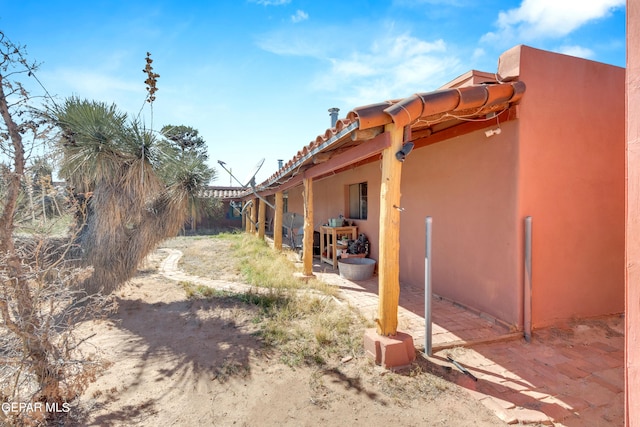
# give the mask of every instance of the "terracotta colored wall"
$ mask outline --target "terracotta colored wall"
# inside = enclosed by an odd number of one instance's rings
[[[424,282],[425,232],[425,217],[431,215],[434,221],[433,262],[433,288],[436,293],[480,310],[514,324],[521,323],[521,282],[516,261],[521,251],[517,244],[516,195],[517,125],[512,122],[502,124],[502,134],[487,138],[482,130],[462,137],[414,150],[404,163],[401,189],[402,199],[400,266],[401,291],[408,286],[423,288]],[[378,259],[380,162],[378,161],[314,182],[314,221],[316,230],[331,217],[345,212],[336,208],[345,204],[345,185],[368,181],[369,219],[356,221],[360,231],[366,234],[371,243],[371,258]],[[302,212],[301,186],[289,191],[289,211]]]
[[[627,6],[627,74],[627,169],[628,183],[626,199],[627,203],[626,235],[627,239],[626,254],[626,336],[625,378],[626,382],[626,425],[633,427],[640,424],[640,83],[640,11],[640,4],[636,1],[628,1]]]
[[[299,186],[292,188],[287,191],[287,212],[293,212],[298,213],[302,215],[304,214],[303,203],[303,195],[302,197],[303,186],[299,184]]]
[[[376,259],[378,255],[379,217],[380,175],[380,162],[373,162],[363,166],[351,169],[342,173],[318,180],[314,180],[313,184],[314,206],[314,230],[318,232],[320,226],[327,223],[329,218],[335,218],[341,214],[346,216],[348,200],[346,190],[347,185],[368,181],[368,220],[352,220],[358,227],[359,233],[364,233],[370,241],[370,257]],[[289,211],[303,214],[302,186],[289,190]]]
[[[519,119],[501,124],[502,133],[489,138],[481,131],[414,150],[403,165],[400,265],[401,290],[407,286],[422,287],[424,283],[424,217],[433,216],[433,291],[522,328],[523,308],[523,222],[526,215],[533,215],[533,327],[542,327],[567,319],[622,312],[624,299],[624,69],[525,47],[517,47],[502,58],[528,87],[519,108]],[[369,181],[369,219],[357,223],[372,243],[372,258],[377,258],[380,169],[379,161],[314,182],[314,228],[340,213],[345,213],[345,185]],[[300,187],[289,190],[289,211],[303,212],[301,191]]]
[[[424,287],[425,218],[430,215],[433,219],[432,262],[432,286],[435,293],[477,309],[516,325],[521,322],[521,283],[516,261],[522,249],[517,245],[516,196],[517,124],[511,122],[501,125],[502,133],[488,138],[480,131],[415,150],[408,157],[403,168],[401,205],[405,209],[401,218],[401,282],[420,287]]]
[[[530,214],[533,218],[533,327],[541,327],[555,323],[559,320],[623,312],[624,295],[624,69],[590,61],[519,46],[508,54],[520,54],[520,79],[526,83],[527,89],[520,106],[520,145],[519,154],[520,172],[519,219]]]

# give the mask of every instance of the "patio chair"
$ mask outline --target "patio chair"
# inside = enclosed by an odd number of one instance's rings
[[[300,214],[293,212],[286,212],[283,217],[283,227],[285,230],[285,235],[288,240],[288,245],[294,250],[298,249],[302,249],[303,235],[304,217]]]

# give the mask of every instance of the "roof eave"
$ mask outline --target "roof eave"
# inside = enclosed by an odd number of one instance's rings
[[[290,178],[296,175],[301,167],[306,163],[313,160],[313,157],[322,152],[330,148],[334,145],[341,141],[359,128],[359,122],[356,120],[345,127],[328,139],[310,150],[302,156],[296,159],[296,161],[284,168],[280,170],[277,174],[273,176],[264,183],[260,185],[261,189],[267,188],[277,184],[286,178]]]

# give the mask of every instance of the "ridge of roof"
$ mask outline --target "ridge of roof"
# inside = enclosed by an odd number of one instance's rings
[[[236,199],[241,198],[244,193],[246,189],[241,187],[225,186],[208,186],[200,192],[199,197],[209,197],[221,199],[225,200],[232,199]]]

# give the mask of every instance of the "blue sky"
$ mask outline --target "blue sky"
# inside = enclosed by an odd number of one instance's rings
[[[328,107],[338,107],[342,118],[353,107],[433,90],[471,69],[495,72],[499,55],[511,47],[522,44],[625,67],[625,0],[519,0],[515,1],[427,0],[348,1],[286,0],[138,1],[66,1],[0,0],[0,29],[13,41],[26,46],[29,58],[41,63],[37,76],[49,92],[61,99],[72,96],[111,103],[133,116],[138,114],[146,97],[144,68],[146,52],[152,53],[154,71],[160,75],[153,112],[146,106],[142,113],[146,125],[158,129],[167,124],[193,126],[208,143],[211,166],[218,168],[218,178],[213,185],[229,185],[229,175],[218,167],[217,160],[223,160],[242,181],[261,158],[267,159],[257,178],[259,183],[277,170],[277,159],[287,160],[330,126]],[[43,92],[33,85],[33,94]]]

